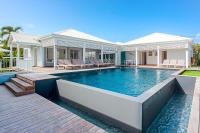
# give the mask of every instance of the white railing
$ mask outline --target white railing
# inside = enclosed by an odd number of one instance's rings
[[[3,68],[11,68],[10,63],[10,57],[2,57],[4,58],[0,59],[0,69]],[[12,66],[15,67],[16,65],[16,57],[13,57],[12,60]]]
[[[30,71],[32,71],[32,59],[27,59],[29,58],[25,59],[21,59],[17,60],[17,64],[16,67],[21,70]]]

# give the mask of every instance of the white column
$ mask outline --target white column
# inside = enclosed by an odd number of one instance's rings
[[[157,47],[157,67],[161,66],[160,65],[160,50],[158,45]]]
[[[136,47],[135,52],[135,65],[138,66],[138,49]]]
[[[118,65],[118,50],[116,48],[115,57],[115,65]]]
[[[18,44],[17,45],[17,57],[16,64],[18,68],[19,66],[20,54],[20,48]]]
[[[189,54],[188,49],[186,49],[185,53],[185,57],[186,65],[185,63],[186,67],[187,69],[189,66],[189,62],[188,64],[189,58]]]
[[[45,53],[45,48],[43,47],[39,47],[41,48],[38,48],[37,56],[37,60],[38,64],[37,65],[41,67],[44,67],[45,65],[46,58]]]
[[[10,67],[14,66],[13,65],[13,53],[12,49],[12,47],[13,49],[12,44],[10,44]]]
[[[57,61],[57,48],[55,44],[54,45],[54,49],[53,47],[54,53],[54,69],[56,69]]]
[[[101,60],[103,63],[103,47],[102,45],[101,52]]]
[[[86,49],[84,44],[83,51],[83,61],[85,64],[85,57]]]

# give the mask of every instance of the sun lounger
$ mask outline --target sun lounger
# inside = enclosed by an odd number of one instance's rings
[[[94,64],[94,66],[99,67],[104,67],[106,65],[104,64],[99,60],[93,59],[95,60],[91,60],[91,64]]]
[[[64,62],[65,66],[64,64],[65,68],[66,69],[70,68],[73,69],[77,69],[75,68],[80,67],[71,63],[71,60],[65,59]]]
[[[72,59],[72,64],[77,66],[78,67],[82,68],[80,69],[85,68],[85,64],[79,59]]]
[[[176,67],[177,63],[178,62],[174,59],[172,59],[171,61],[170,59],[170,63],[169,66],[173,66]]]
[[[65,69],[65,64],[63,59],[59,59],[56,67],[57,69],[61,68]]]
[[[170,64],[169,60],[164,60],[162,64],[159,65],[163,66],[167,66],[167,68]]]
[[[115,64],[111,63],[110,64],[110,60],[105,60],[105,62],[103,64],[106,66],[111,66]]]
[[[183,60],[178,60],[177,62],[177,66],[184,67],[185,65],[185,61]]]

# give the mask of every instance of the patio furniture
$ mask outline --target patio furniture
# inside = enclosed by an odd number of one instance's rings
[[[177,60],[173,59],[171,60],[170,61],[170,62],[169,66],[173,66],[175,68],[177,64]]]
[[[185,61],[183,60],[177,60],[177,66],[184,67],[185,65]]]
[[[65,69],[65,63],[63,59],[59,59],[57,63],[56,69],[57,67],[57,69],[61,68]]]
[[[167,66],[167,68],[170,64],[169,60],[164,60],[162,64],[160,65],[163,66]]]
[[[106,61],[102,64],[105,64],[105,66],[112,66],[114,64],[109,61],[111,60],[104,60]]]
[[[90,68],[94,67],[94,64],[90,61],[92,60],[88,60],[87,62],[86,60],[85,66],[86,68]]]
[[[85,68],[85,65],[83,61],[79,59],[72,59],[72,64],[77,66],[78,67],[82,68],[80,69]]]
[[[92,62],[90,63],[94,64],[95,67],[102,67],[106,65],[104,64],[99,60],[95,59],[90,61]]]
[[[65,69],[70,68],[75,69],[81,66],[73,64],[72,65],[72,61],[67,59],[64,60],[65,64]]]

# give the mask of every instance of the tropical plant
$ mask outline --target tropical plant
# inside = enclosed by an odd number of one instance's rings
[[[3,45],[3,49],[4,48],[8,49],[8,41],[10,37],[12,32],[17,32],[23,29],[20,27],[5,26],[1,28],[0,31],[0,36],[2,40]]]
[[[194,56],[193,55],[194,59],[194,65],[200,66],[200,44],[196,44],[194,45],[193,46],[193,54]]]

